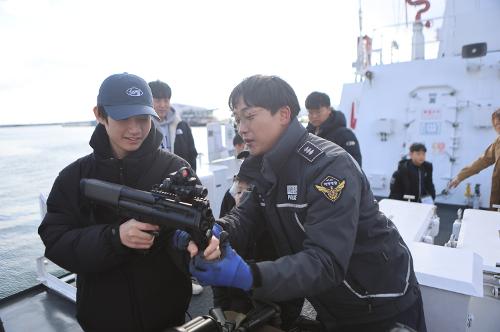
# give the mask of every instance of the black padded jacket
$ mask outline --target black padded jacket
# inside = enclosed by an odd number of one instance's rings
[[[330,116],[320,125],[318,133],[316,135],[332,142],[338,145],[348,152],[358,163],[362,167],[362,158],[359,143],[355,135],[352,130],[346,127],[346,120],[344,115],[342,112],[332,109]],[[316,128],[310,122],[307,127],[308,132],[315,134]]]
[[[77,274],[77,319],[85,331],[160,331],[168,327],[181,325],[191,297],[191,283],[187,268],[185,253],[172,249],[168,244],[171,230],[163,229],[155,240],[153,247],[147,251],[131,249],[122,245],[119,236],[119,227],[127,218],[120,217],[114,209],[92,203],[80,194],[80,178],[92,178],[112,182],[143,190],[150,190],[153,184],[159,183],[171,173],[186,165],[184,160],[159,148],[162,136],[153,126],[149,134],[139,149],[121,160],[113,157],[105,128],[98,124],[90,141],[94,152],[74,162],[61,171],[54,183],[47,201],[47,213],[38,230],[40,236],[46,247],[45,256],[62,267]]]
[[[419,167],[413,164],[411,160],[407,159],[402,159],[398,165],[398,170],[393,173],[390,185],[390,193],[389,198],[393,199],[402,200],[404,199],[404,195],[411,195],[415,196],[415,201],[420,202],[423,196],[431,196],[434,201],[436,195],[435,188],[432,177],[433,175],[433,167],[432,163],[426,161]]]

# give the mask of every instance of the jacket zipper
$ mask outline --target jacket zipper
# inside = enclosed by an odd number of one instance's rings
[[[119,164],[119,171],[120,183],[124,185],[125,184],[124,179],[123,168],[123,164],[121,160],[118,160]]]
[[[421,175],[420,168],[418,168],[418,175],[419,179],[418,184],[418,195],[419,193],[418,200],[416,201],[421,200]]]
[[[133,280],[132,271],[130,271],[130,266],[124,270],[127,280],[131,299],[133,299],[132,310],[137,319],[136,322],[136,326],[139,331],[144,331],[144,325],[142,319],[142,315],[139,308],[136,304],[137,295],[134,288],[133,284]],[[119,168],[119,174],[120,184],[125,185],[124,176],[124,171],[123,162],[121,159],[117,159]],[[143,252],[144,255],[147,252]]]

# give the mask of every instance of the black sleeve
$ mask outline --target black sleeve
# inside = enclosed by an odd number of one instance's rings
[[[433,181],[433,167],[432,163],[429,163],[429,168],[428,173],[426,179],[426,190],[428,190],[428,194],[435,200],[436,194],[435,187]]]
[[[357,236],[362,188],[366,185],[361,171],[346,154],[342,153],[335,158],[325,158],[320,162],[305,175],[307,188],[307,209],[303,225],[305,238],[303,242],[303,247],[300,251],[280,257],[278,260],[258,262],[253,273],[257,276],[253,293],[256,298],[275,301],[282,301],[307,296],[311,294],[319,294],[339,285],[345,280]],[[336,192],[329,192],[329,197],[322,189],[326,188],[316,185],[325,179],[334,177],[337,182]],[[257,287],[259,275],[261,279],[261,286]]]
[[[129,258],[131,251],[121,243],[118,224],[97,224],[93,225],[80,214],[80,208],[79,179],[78,175],[70,177],[59,175],[55,181],[47,201],[47,213],[38,229],[39,234],[46,248],[45,256],[60,266],[72,272],[85,273],[100,272],[114,268],[124,262]]]
[[[362,158],[359,143],[354,133],[350,129],[346,128],[339,128],[335,136],[334,142],[338,142],[337,144],[340,146],[347,152],[357,161],[360,166],[362,166]]]
[[[187,123],[185,123],[185,132],[187,144],[187,152],[186,159],[194,170],[196,171],[196,159],[198,154],[195,145],[194,140],[191,129]]]
[[[392,176],[390,182],[390,191],[389,198],[392,199],[402,200],[403,198],[403,190],[402,186],[400,173],[399,171],[395,171]]]
[[[264,219],[255,193],[253,193],[239,205],[235,207],[227,214],[222,218],[216,221],[228,232],[231,245],[240,255],[246,255],[249,247],[256,237],[265,228]]]
[[[224,196],[221,204],[219,218],[221,218],[223,217],[231,211],[231,210],[236,204],[235,200],[228,190],[227,190]]]

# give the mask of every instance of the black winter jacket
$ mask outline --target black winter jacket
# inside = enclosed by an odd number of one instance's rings
[[[47,201],[48,212],[37,230],[46,247],[45,256],[62,267],[77,274],[77,319],[85,331],[159,331],[168,327],[181,325],[191,297],[191,283],[186,268],[186,255],[168,246],[171,230],[163,229],[155,240],[153,247],[147,251],[134,250],[122,245],[119,236],[119,225],[128,219],[118,216],[115,210],[89,202],[80,192],[80,178],[93,178],[121,184],[143,190],[150,190],[153,184],[159,183],[171,173],[186,165],[185,161],[174,155],[159,149],[162,135],[154,126],[140,148],[121,160],[113,157],[105,128],[98,124],[90,141],[94,152],[74,162],[61,171],[54,184]]]
[[[435,189],[432,178],[433,168],[432,163],[426,161],[419,167],[414,165],[412,161],[408,159],[402,159],[398,165],[398,170],[394,172],[391,181],[389,198],[399,200],[403,200],[404,195],[411,195],[415,196],[415,201],[420,202],[422,197],[427,196],[431,196],[434,201],[436,196]]]
[[[346,118],[342,112],[332,109],[331,114],[328,119],[320,125],[319,131],[316,135],[332,142],[338,145],[348,152],[358,163],[362,167],[362,158],[359,143],[353,131],[346,127]],[[315,128],[310,122],[307,127],[308,132],[315,134],[316,126]]]
[[[175,142],[174,143],[174,153],[187,161],[196,172],[196,159],[198,154],[195,145],[191,129],[188,124],[184,121],[180,121],[177,125]]]
[[[229,233],[231,243],[237,250],[244,249],[252,238],[266,228],[270,231],[279,259],[260,262],[251,265],[254,277],[254,296],[265,300],[278,301],[308,297],[328,331],[340,326],[380,321],[404,311],[417,301],[419,293],[410,252],[393,223],[380,211],[371,191],[366,177],[359,167],[345,151],[335,144],[309,133],[294,119],[274,147],[262,157],[247,158],[243,163],[254,163],[257,173],[253,195],[219,221]]]

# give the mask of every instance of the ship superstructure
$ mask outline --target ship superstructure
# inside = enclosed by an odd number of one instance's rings
[[[464,167],[479,157],[496,136],[491,123],[491,113],[500,106],[500,24],[500,2],[495,0],[449,0],[446,5],[443,17],[427,20],[421,17],[423,10],[419,11],[406,40],[393,40],[387,45],[367,36],[359,37],[358,58],[355,64],[358,82],[344,85],[340,105],[359,140],[363,157],[363,168],[369,179],[375,196],[388,197],[391,175],[396,169],[398,161],[408,153],[409,144],[422,141],[428,149],[427,158],[434,166],[434,181],[438,194],[437,203],[464,205],[467,182],[473,188],[480,183],[481,207],[489,207],[492,167],[464,181],[453,191],[446,191],[448,182]],[[411,55],[411,61],[393,62],[397,51],[401,58],[405,44],[407,56]],[[437,35],[437,40],[426,40],[427,29],[432,29]],[[407,2],[428,5],[428,1]],[[386,31],[384,35],[386,39],[391,34]]]

